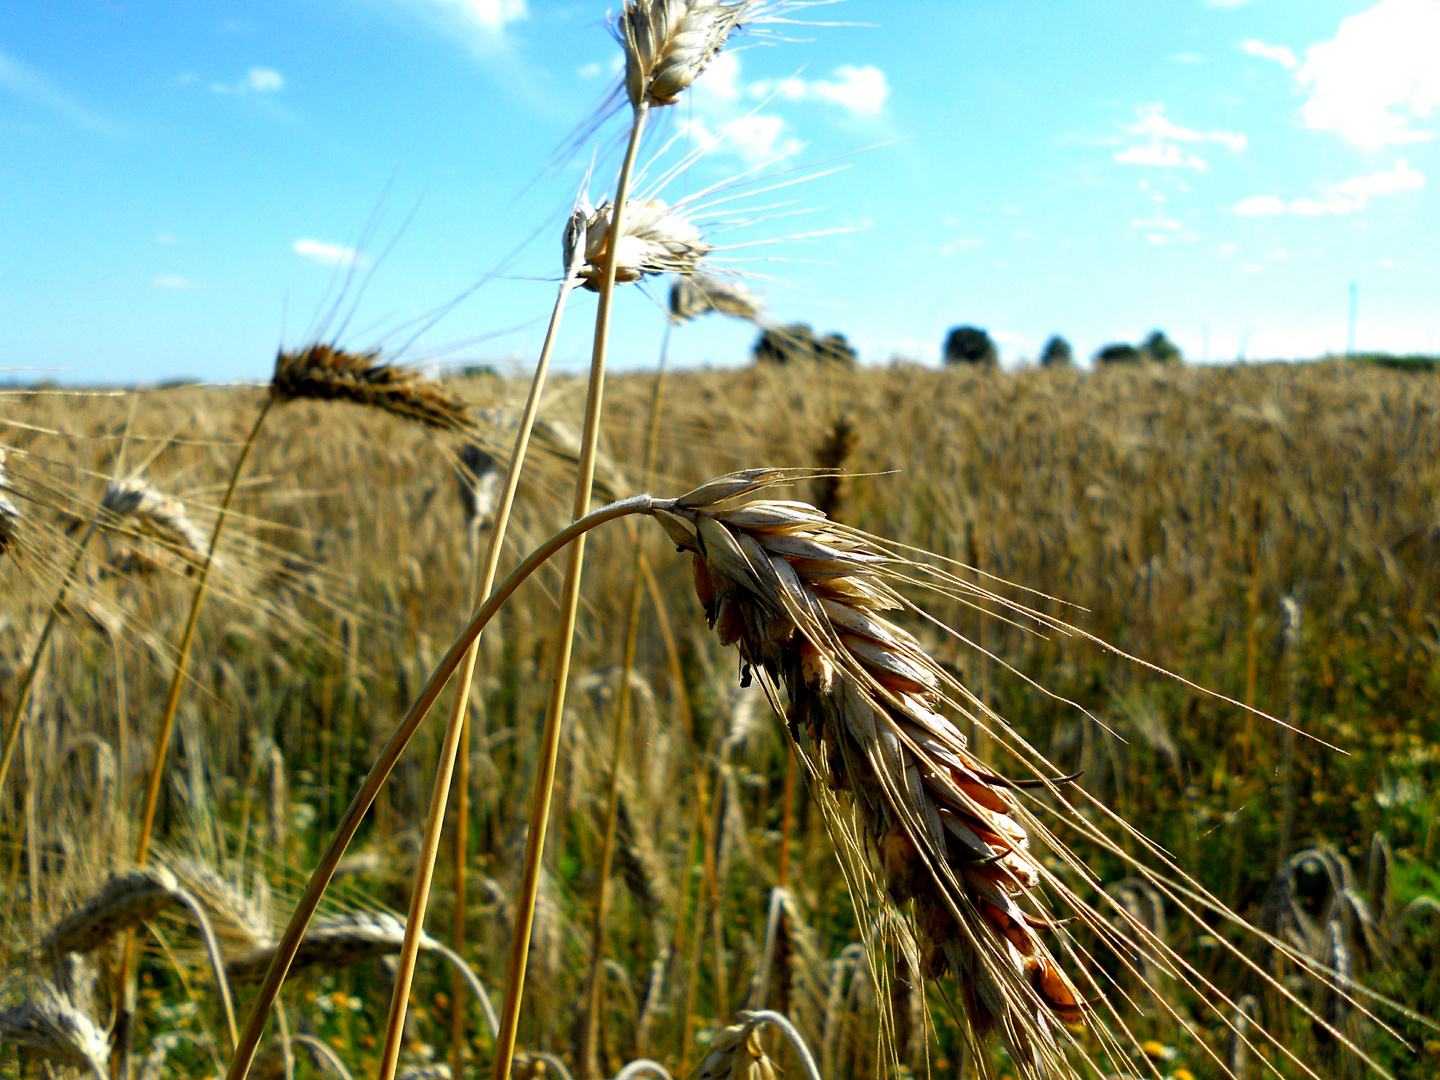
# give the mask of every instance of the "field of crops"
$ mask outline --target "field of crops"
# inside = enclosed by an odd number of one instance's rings
[[[1022,853],[1001,826],[1030,837],[1006,892],[1069,923],[1010,924],[990,900],[975,900],[977,942],[1024,957],[1035,1007],[1012,1031],[957,947],[892,865],[916,850],[876,826],[860,765],[793,702],[849,677],[844,661],[805,652],[803,686],[761,655],[776,613],[752,617],[723,582],[712,520],[677,537],[640,513],[590,532],[516,1040],[518,1071],[609,1078],[640,1058],[678,1078],[804,1071],[774,1026],[721,1030],[747,1008],[788,1016],[826,1080],[882,1074],[1051,1076],[1061,1060],[1079,1076],[1359,1076],[1375,1065],[1415,1079],[1440,1071],[1440,1036],[1423,1022],[1440,1008],[1440,795],[1440,385],[1433,374],[1338,362],[1199,368],[1149,364],[1099,370],[869,369],[797,362],[669,375],[656,414],[654,374],[609,377],[594,504],[644,491],[669,499],[737,469],[820,469],[746,496],[803,501],[887,544],[884,586],[913,605],[885,615],[908,636],[886,656],[928,656],[922,673],[868,661],[879,709],[925,692],[963,737],[991,853],[962,871],[973,892]],[[0,940],[5,968],[0,1074],[220,1075],[305,884],[366,774],[464,625],[526,395],[525,385],[482,376],[404,386],[406,407],[350,395],[193,387],[107,392],[0,390],[4,478],[0,570],[0,715],[8,753],[0,798]],[[502,1007],[566,586],[563,554],[522,583],[483,632],[419,959],[397,1047],[413,1077],[490,1071],[496,1039],[472,980]],[[428,863],[425,825],[454,686],[442,692],[344,853],[285,983],[250,1076],[371,1075],[379,1068],[413,881]],[[498,564],[499,581],[570,520],[586,385],[549,381]],[[874,548],[802,518],[812,548],[788,548],[708,490],[719,521],[786,554],[862,656],[889,632],[852,630],[833,581],[868,580]],[[207,548],[231,475],[240,478],[206,578]],[[206,582],[182,679],[178,661],[198,583]],[[265,403],[269,410],[243,470],[235,462]],[[153,780],[153,840],[141,836]],[[765,695],[791,710],[790,736]],[[154,749],[173,714],[166,757]]]

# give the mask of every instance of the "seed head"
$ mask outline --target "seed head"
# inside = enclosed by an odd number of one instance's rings
[[[459,453],[459,466],[456,471],[460,497],[468,521],[477,528],[483,528],[492,520],[503,475],[495,458],[481,446],[471,443],[464,446]]]
[[[174,874],[164,867],[149,867],[112,875],[88,901],[60,921],[41,942],[41,952],[52,955],[90,952],[122,931],[153,919],[160,911],[179,902],[179,886]]]
[[[865,826],[890,896],[897,904],[912,900],[927,976],[955,973],[973,1029],[982,1034],[997,1027],[1016,1061],[1057,1060],[1052,1031],[1083,1016],[1082,1000],[1038,932],[1052,921],[1026,911],[1043,877],[1010,785],[967,751],[967,739],[938,709],[947,676],[912,635],[880,614],[906,606],[886,572],[896,560],[862,534],[837,525],[809,504],[779,501],[737,502],[777,477],[776,471],[753,470],[712,481],[677,500],[659,518],[679,547],[693,552],[696,592],[723,645],[737,644],[746,669],[754,668],[778,709],[783,686],[791,732],[807,732],[815,767],[831,790],[848,794]]]
[[[8,1008],[0,1009],[0,1043],[17,1047],[23,1056],[91,1071],[98,1080],[108,1080],[109,1043],[105,1033],[61,991],[49,983],[42,983],[33,995]]]
[[[191,520],[181,502],[163,493],[136,475],[109,482],[101,499],[101,524],[115,530],[132,529],[157,541],[162,545],[191,560],[203,560],[207,550],[207,539]]]
[[[773,1062],[766,1054],[760,1039],[759,1026],[751,1021],[728,1026],[715,1033],[710,1044],[710,1051],[700,1064],[697,1073],[697,1080],[776,1080],[776,1072]]]
[[[706,0],[629,0],[619,19],[617,33],[625,52],[625,89],[633,107],[643,101],[652,106],[673,105],[681,93],[695,81],[725,44],[732,30],[753,3]]]
[[[465,431],[471,427],[467,404],[437,381],[382,360],[378,349],[354,354],[324,343],[317,343],[292,352],[282,350],[277,356],[270,392],[278,400],[345,400],[379,409],[435,429]]]
[[[667,273],[691,273],[697,268],[701,259],[712,250],[694,224],[659,199],[645,200],[635,199],[626,203],[623,228],[616,255],[616,283],[632,283],[647,275]],[[612,240],[610,227],[613,216],[613,203],[606,201],[588,215],[585,243],[585,262],[578,272],[588,290],[599,291],[604,272],[604,263]]]
[[[677,322],[686,322],[712,312],[754,322],[763,316],[763,306],[739,283],[723,281],[702,272],[678,276],[671,289],[669,307],[672,318]]]

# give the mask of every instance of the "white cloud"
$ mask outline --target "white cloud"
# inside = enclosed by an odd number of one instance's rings
[[[1255,196],[1242,200],[1233,207],[1234,214],[1250,217],[1289,214],[1308,216],[1340,215],[1363,211],[1371,198],[1417,190],[1425,185],[1424,175],[1409,165],[1407,159],[1399,158],[1393,169],[1352,178],[1332,186],[1323,199],[1299,199],[1288,202],[1275,196]]]
[[[172,245],[176,243],[176,239],[172,234],[164,233],[157,233],[154,238],[155,243],[163,245]]]
[[[154,278],[152,283],[155,287],[168,290],[183,290],[193,288],[194,283],[183,277],[175,275],[159,275]]]
[[[526,0],[428,0],[431,4],[455,13],[464,19],[488,31],[495,32],[502,31],[508,24],[527,19],[529,14]]]
[[[369,265],[369,261],[364,255],[353,248],[338,244],[330,243],[308,238],[303,238],[293,242],[292,251],[306,260],[322,266],[335,267],[365,267]]]
[[[742,90],[750,97],[762,99],[772,95],[790,101],[819,101],[839,105],[853,116],[874,116],[880,113],[889,94],[888,82],[883,71],[874,65],[841,65],[833,70],[829,79],[806,80],[795,75],[782,80],[761,80],[750,84]],[[733,81],[728,91],[735,93]]]
[[[1248,138],[1243,134],[1226,130],[1200,131],[1177,124],[1167,116],[1163,103],[1137,108],[1137,122],[1121,127],[1126,135],[1145,137],[1147,142],[1115,152],[1114,159],[1117,163],[1160,167],[1206,169],[1206,161],[1195,152],[1183,149],[1179,144],[1218,144],[1238,153],[1248,148]]]
[[[1430,140],[1435,132],[1415,129],[1411,121],[1427,119],[1440,103],[1440,0],[1382,0],[1374,8],[1343,20],[1334,39],[1311,46],[1296,78],[1312,95],[1303,108],[1304,121],[1313,129],[1336,133],[1355,145],[1366,149]]]
[[[1268,60],[1279,64],[1287,69],[1293,70],[1299,66],[1299,62],[1292,50],[1284,45],[1270,45],[1256,39],[1249,39],[1240,43],[1240,49],[1249,55]]]
[[[219,94],[277,93],[283,89],[285,82],[283,75],[275,69],[258,67],[251,67],[244,77],[234,84],[215,82],[211,84],[210,91]]]

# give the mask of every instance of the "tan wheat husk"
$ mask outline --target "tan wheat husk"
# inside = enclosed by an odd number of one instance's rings
[[[207,548],[207,537],[191,520],[183,504],[179,500],[165,494],[137,475],[108,482],[101,501],[100,525],[111,530],[134,532],[150,538],[192,562],[204,559]]]
[[[716,2],[712,0],[628,0],[615,28],[625,53],[624,87],[632,105],[664,106],[674,104],[723,47],[742,15],[755,4],[744,2]]]
[[[671,273],[684,274],[693,272],[712,249],[704,240],[699,229],[686,217],[660,199],[632,199],[626,207],[621,236],[615,254],[615,280],[617,284],[633,283],[648,275]],[[590,212],[587,224],[585,262],[580,271],[586,289],[597,292],[603,277],[606,258],[613,240],[612,231],[613,203],[606,201]]]
[[[764,309],[759,300],[737,282],[729,282],[705,273],[691,273],[678,276],[672,286],[669,298],[669,313],[675,322],[686,322],[710,313],[722,314],[748,321],[755,322],[763,317]]]

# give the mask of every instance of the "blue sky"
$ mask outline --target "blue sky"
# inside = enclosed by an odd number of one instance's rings
[[[1008,363],[1034,356],[1050,333],[1064,333],[1082,356],[1161,326],[1194,358],[1306,356],[1345,348],[1349,283],[1359,283],[1359,346],[1400,351],[1440,350],[1440,224],[1433,179],[1440,161],[1440,0],[854,0],[801,13],[818,25],[742,36],[651,133],[652,176],[686,147],[711,148],[661,193],[672,200],[744,173],[753,222],[717,238],[777,319],[847,334],[870,364],[904,356],[934,363],[947,328],[966,322],[989,328]],[[593,159],[595,199],[612,184],[624,117],[611,116],[569,156],[557,151],[598,114],[619,62],[602,3],[561,0],[121,0],[8,3],[0,13],[0,370],[74,382],[266,378],[277,344],[296,345],[331,312],[340,285],[347,346],[413,343],[407,356],[446,363],[527,363],[538,349],[558,270],[561,223]],[[652,365],[663,322],[654,304],[664,289],[628,288],[617,313],[616,365]],[[744,363],[754,330],[714,318],[676,333],[677,362]],[[557,361],[576,368],[586,354],[594,300],[572,304]],[[778,182],[841,168],[774,192]]]

